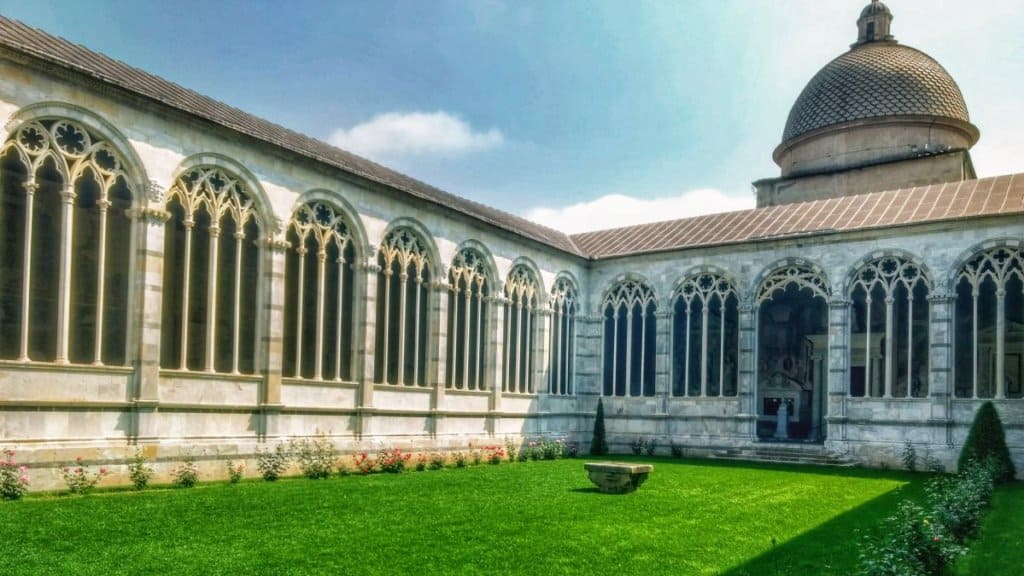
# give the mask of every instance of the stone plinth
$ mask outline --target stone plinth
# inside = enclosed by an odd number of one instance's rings
[[[600,463],[586,463],[584,468],[588,471],[590,479],[602,493],[622,494],[634,491],[642,484],[653,470],[653,465],[606,462]]]

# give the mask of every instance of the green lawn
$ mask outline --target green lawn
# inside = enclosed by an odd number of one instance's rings
[[[619,497],[594,492],[583,470],[583,460],[528,463],[392,475],[354,476],[317,482],[302,479],[132,492],[103,492],[84,497],[37,497],[0,505],[0,573],[104,574],[174,573],[361,574],[429,573],[740,574],[845,574],[855,568],[859,530],[874,528],[901,495],[920,495],[920,477],[887,472],[654,459],[655,471],[639,492]],[[1002,521],[1009,524],[1021,516],[1019,507]]]
[[[1020,575],[1024,569],[1024,482],[1016,482],[998,488],[993,497],[993,506],[984,519],[977,541],[973,543],[968,554],[956,564],[956,574],[965,575]]]

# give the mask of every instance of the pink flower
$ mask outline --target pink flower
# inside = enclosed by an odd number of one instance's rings
[[[936,536],[934,538],[933,536],[933,541],[936,542],[940,541],[942,537]]]
[[[83,460],[84,459],[80,456],[76,457],[76,462],[77,462],[81,463]]]
[[[99,469],[99,473],[102,475],[106,475],[107,473],[107,469],[102,467]]]
[[[22,484],[28,484],[29,482],[29,477],[24,475],[20,477],[19,480]]]

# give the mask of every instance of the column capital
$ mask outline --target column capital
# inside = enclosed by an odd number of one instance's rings
[[[928,302],[933,303],[947,303],[953,300],[953,296],[949,293],[945,291],[936,291],[929,294],[926,298]]]
[[[379,264],[375,263],[370,263],[356,264],[355,268],[360,271],[363,271],[374,274],[379,273],[382,269]]]
[[[264,241],[267,248],[274,253],[282,253],[290,248],[290,244],[283,235],[275,235],[273,236],[268,236]]]
[[[834,297],[829,300],[829,307],[835,309],[845,309],[851,307],[851,301],[844,298]]]
[[[138,219],[143,221],[152,226],[161,226],[170,219],[172,213],[158,206],[149,206],[142,208],[128,210],[128,216],[133,219]]]

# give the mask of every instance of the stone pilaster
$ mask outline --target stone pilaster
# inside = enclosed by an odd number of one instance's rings
[[[828,316],[829,320],[827,374],[828,397],[825,418],[827,424],[826,437],[833,440],[841,440],[846,438],[846,404],[848,400],[848,389],[849,371],[848,362],[850,345],[849,338],[849,320],[851,309],[850,301],[839,298],[832,298],[828,304]]]
[[[953,369],[953,351],[952,346],[953,324],[953,297],[947,292],[935,292],[928,297],[929,309],[929,342],[930,346],[928,396],[931,401],[931,420],[942,420],[946,422],[945,431],[945,442],[952,447],[952,402],[955,392],[952,379]]]
[[[496,295],[490,299],[488,308],[490,316],[489,320],[493,337],[489,339],[487,355],[494,360],[491,364],[491,381],[493,382],[490,406],[491,412],[500,412],[502,408],[502,388],[504,384],[506,341],[504,309],[509,300],[502,295]],[[494,430],[497,431],[497,422],[493,422]]]
[[[281,387],[283,367],[284,341],[285,273],[286,252],[289,245],[282,235],[268,239],[265,260],[267,267],[265,278],[267,285],[265,337],[265,357],[263,369],[264,387],[261,409],[263,416],[262,436],[267,439],[279,436],[278,418],[281,408]]]
[[[658,413],[667,413],[669,401],[671,394],[671,382],[670,378],[672,323],[673,313],[669,310],[655,312],[656,333],[655,380],[655,396],[658,400]]]
[[[548,399],[550,395],[550,383],[549,379],[551,355],[550,345],[553,328],[552,324],[554,315],[550,309],[538,309],[536,315],[535,341],[532,352],[534,360],[533,373],[532,378],[535,383],[535,390],[537,394],[537,400],[538,412],[544,413],[550,410]]]
[[[357,398],[357,409],[359,409],[355,430],[357,437],[361,437],[369,428],[369,415],[364,411],[373,407],[373,393],[375,380],[376,358],[377,301],[380,266],[376,264],[376,256],[370,256],[371,260],[359,267],[358,271],[364,275],[365,282],[362,297],[364,314],[357,334],[362,333],[363,337],[359,344],[357,355],[361,358],[362,373],[359,377],[359,392]]]
[[[432,346],[429,352],[431,356],[431,365],[435,367],[428,382],[433,391],[431,407],[435,412],[433,419],[433,426],[432,433],[436,436],[444,432],[444,416],[438,415],[435,411],[446,409],[445,395],[449,369],[447,352],[448,348],[449,330],[450,299],[449,295],[450,289],[448,283],[442,281],[432,282],[430,287],[434,295],[431,301],[431,309],[430,314],[435,323],[431,338]]]
[[[757,435],[757,420],[758,408],[756,404],[756,372],[757,368],[755,363],[756,353],[756,320],[757,309],[748,302],[743,300],[738,307],[739,335],[739,361],[737,398],[740,408],[739,416],[748,419],[749,423],[747,433],[750,440],[755,442]]]
[[[139,240],[136,255],[142,273],[137,287],[139,317],[137,325],[142,326],[138,336],[139,348],[132,353],[137,354],[134,394],[135,408],[131,435],[139,442],[157,437],[156,408],[160,399],[159,389],[161,350],[165,243],[166,222],[171,216],[163,207],[164,192],[155,182],[151,182],[148,191],[148,207],[136,210],[131,214],[138,227]]]

